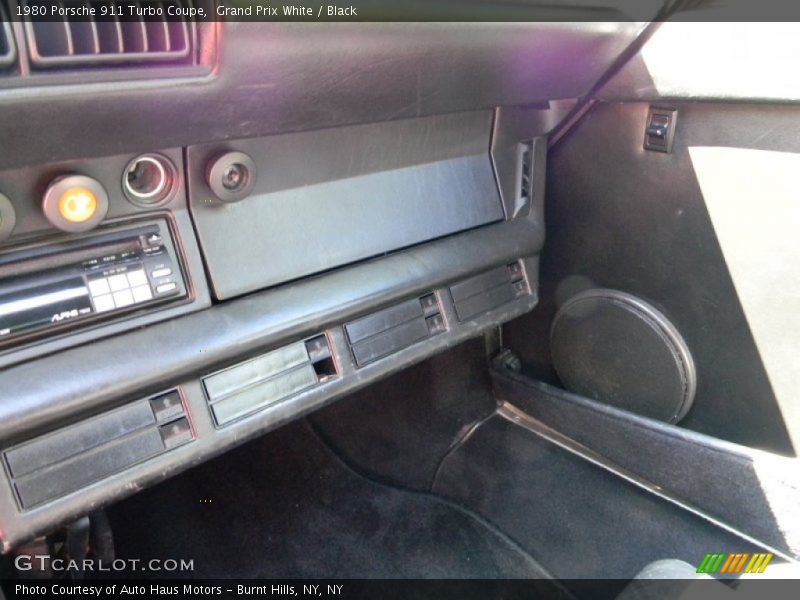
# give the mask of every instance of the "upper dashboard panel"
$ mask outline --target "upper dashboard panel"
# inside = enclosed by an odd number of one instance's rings
[[[187,150],[191,210],[216,298],[229,298],[504,219],[504,215],[488,152],[493,112],[481,111],[340,128],[194,146]],[[216,195],[225,193],[225,156],[232,156],[231,169],[242,156],[252,160],[252,192],[244,199],[222,202]],[[206,166],[215,162],[223,167],[216,176]],[[208,185],[221,180],[216,194]]]
[[[545,105],[549,100],[579,97],[585,93],[642,30],[642,23],[335,23],[320,27],[315,23],[215,23],[216,66],[209,75],[165,77],[163,69],[152,68],[152,78],[105,82],[83,76],[66,79],[55,72],[30,79],[30,87],[0,87],[0,139],[16,151],[0,153],[0,170],[50,161],[95,157],[305,130],[514,105]],[[0,80],[15,77],[8,70]]]

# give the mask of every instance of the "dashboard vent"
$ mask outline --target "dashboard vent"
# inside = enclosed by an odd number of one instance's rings
[[[324,333],[313,338],[293,343],[208,376],[203,379],[208,402],[217,425],[221,427],[241,418],[279,403],[293,396],[329,381],[338,375],[328,339]]]
[[[452,285],[450,289],[459,321],[466,321],[531,293],[522,262],[518,260],[514,262],[485,272]]]
[[[533,141],[520,143],[518,148],[519,164],[519,180],[518,205],[523,205],[531,200],[532,184],[532,167]]]
[[[135,17],[130,13],[131,5],[121,2],[89,0],[74,2],[66,0],[62,6],[79,8],[89,5],[95,9],[95,17],[80,16],[51,21],[32,19],[24,22],[31,65],[38,68],[61,67],[105,67],[154,63],[167,63],[181,65],[194,64],[195,23],[185,18],[169,16],[169,12],[181,13],[186,11],[167,10],[172,7],[185,9],[189,3],[176,0],[153,1],[141,0],[135,4],[143,16]]]
[[[433,293],[406,301],[345,324],[345,329],[352,353],[358,367],[362,367],[370,363],[406,348],[416,343],[447,330],[447,325],[441,313],[441,307],[436,294]]]
[[[4,7],[0,3],[0,70],[4,69],[12,64],[15,58],[15,50],[10,22],[6,18]]]
[[[140,400],[111,411],[43,435],[4,451],[2,455],[22,509],[28,509],[53,501],[194,440],[195,435],[187,417],[183,400],[178,390],[169,390],[149,399]]]

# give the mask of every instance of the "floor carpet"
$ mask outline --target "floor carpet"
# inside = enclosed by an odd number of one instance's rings
[[[303,422],[296,422],[109,508],[119,558],[182,558],[195,560],[192,578],[547,578],[541,566],[509,539],[471,513],[433,495],[389,487],[361,477],[344,465]]]

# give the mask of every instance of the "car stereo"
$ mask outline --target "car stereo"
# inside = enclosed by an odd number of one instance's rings
[[[188,297],[187,287],[167,222],[159,220],[126,227],[118,227],[78,239],[60,243],[41,244],[0,254],[0,349],[62,330]]]

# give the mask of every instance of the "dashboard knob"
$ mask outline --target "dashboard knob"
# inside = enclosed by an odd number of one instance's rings
[[[218,199],[224,202],[235,202],[248,196],[255,185],[257,171],[255,163],[251,157],[242,152],[235,151],[225,153],[216,157],[209,163],[206,174],[207,182],[212,191]]]
[[[0,243],[8,238],[9,238],[12,233],[16,223],[16,217],[15,210],[9,199],[0,192]]]
[[[79,175],[60,176],[53,180],[46,190],[43,199],[43,210],[46,217],[51,224],[64,231],[72,233],[91,230],[101,223],[107,214],[109,203],[107,194],[100,182],[90,177]]]

